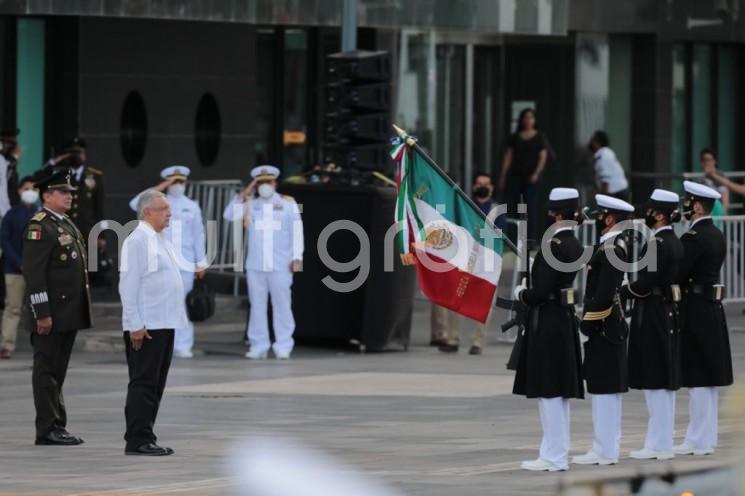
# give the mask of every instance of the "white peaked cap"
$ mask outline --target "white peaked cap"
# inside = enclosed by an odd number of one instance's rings
[[[679,198],[678,194],[668,190],[660,189],[656,189],[651,193],[650,199],[658,202],[669,203],[679,203]]]
[[[550,191],[549,200],[552,201],[556,201],[579,198],[579,193],[577,189],[571,188],[558,187],[554,188]]]
[[[617,198],[606,195],[600,194],[596,194],[595,199],[598,207],[616,211],[632,213],[634,212],[634,207],[627,202]]]
[[[715,200],[721,198],[721,194],[714,189],[702,184],[690,181],[684,181],[684,188],[686,192],[693,196]]]
[[[173,176],[179,176],[184,179],[189,176],[191,170],[187,167],[182,165],[174,165],[164,168],[161,172],[161,177],[165,179]]]

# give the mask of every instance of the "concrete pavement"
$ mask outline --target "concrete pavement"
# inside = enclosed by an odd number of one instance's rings
[[[197,327],[197,346],[203,353],[191,360],[175,360],[156,427],[160,443],[174,448],[177,455],[158,459],[123,456],[123,408],[127,378],[118,325],[117,305],[97,305],[98,329],[81,333],[78,350],[74,353],[65,389],[70,431],[85,438],[84,446],[66,448],[33,446],[33,407],[30,383],[30,355],[27,345],[11,360],[0,362],[0,451],[0,494],[187,494],[192,495],[225,494],[234,480],[224,470],[230,447],[258,434],[292,438],[327,453],[406,494],[432,496],[510,494],[552,494],[560,482],[568,477],[612,476],[667,466],[660,462],[638,462],[625,459],[618,466],[606,468],[573,468],[565,474],[535,474],[519,470],[519,461],[536,458],[541,435],[536,402],[511,395],[512,373],[503,368],[511,347],[496,342],[499,316],[493,320],[489,346],[483,356],[467,356],[468,342],[457,355],[444,355],[426,345],[428,340],[429,304],[417,301],[411,347],[408,353],[360,354],[352,350],[299,347],[292,361],[250,362],[242,358],[241,330],[245,324],[245,310],[233,299],[221,299],[219,316]],[[641,392],[630,392],[624,399],[623,452],[641,447],[646,424],[646,410]],[[591,416],[589,400],[572,402],[573,453],[585,452],[591,444]],[[722,423],[721,448],[705,460],[690,457],[674,459],[672,466],[683,468],[727,462],[733,443],[729,422]],[[731,335],[737,373],[745,362],[745,332]],[[687,417],[687,394],[678,394],[678,433],[682,435]],[[742,325],[742,305],[729,307],[732,323]],[[467,340],[470,329],[465,325],[463,335]]]

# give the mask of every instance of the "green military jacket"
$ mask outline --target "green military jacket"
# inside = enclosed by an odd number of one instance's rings
[[[22,268],[27,287],[27,292],[35,319],[52,318],[52,332],[62,332],[88,328],[92,326],[91,304],[85,245],[82,234],[67,216],[60,218],[49,210],[43,209],[30,220],[23,237],[23,263]]]

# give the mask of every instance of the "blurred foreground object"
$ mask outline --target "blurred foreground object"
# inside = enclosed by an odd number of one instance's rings
[[[288,440],[263,437],[252,439],[240,446],[236,446],[230,456],[227,468],[228,475],[235,480],[230,494],[238,496],[400,496],[403,494],[394,491],[329,457],[324,454]]]

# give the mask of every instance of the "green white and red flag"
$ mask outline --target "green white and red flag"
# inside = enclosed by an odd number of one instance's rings
[[[392,157],[397,165],[397,178],[398,195],[395,214],[399,230],[396,242],[404,260],[415,260],[420,289],[434,303],[480,322],[486,322],[493,303],[502,265],[503,240],[492,224],[455,183],[438,167],[424,156],[413,140],[407,136],[393,141]]]

